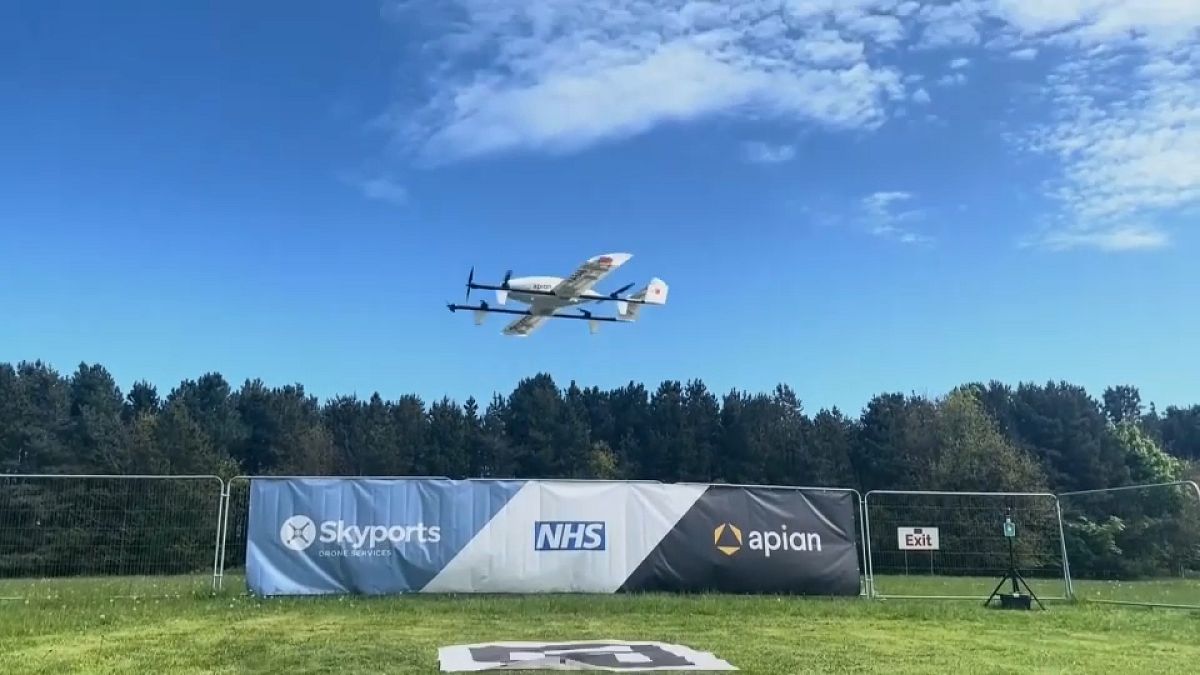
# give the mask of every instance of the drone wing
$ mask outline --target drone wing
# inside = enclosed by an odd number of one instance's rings
[[[540,327],[552,317],[548,315],[524,315],[510,324],[503,330],[503,334],[509,336],[527,337]]]
[[[590,290],[600,281],[631,259],[633,255],[626,253],[612,253],[591,258],[582,265],[573,273],[554,287],[552,291],[555,296],[564,299],[571,299],[576,298]]]

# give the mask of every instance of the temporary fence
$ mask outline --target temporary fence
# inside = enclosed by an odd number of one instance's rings
[[[984,599],[1012,565],[1041,599],[1063,600],[1070,597],[1069,569],[1057,496],[1047,493],[906,491],[879,490],[868,492],[863,499],[867,530],[868,572],[872,597]],[[1011,522],[1016,530],[1006,533],[1005,522]]]
[[[850,488],[775,486],[729,486],[851,495],[855,507],[853,539],[860,569],[862,595],[880,598],[983,598],[1008,568],[1010,543],[1013,564],[1043,600],[1074,598],[1085,601],[1200,609],[1200,485],[1184,481],[1065,493],[910,491],[876,490],[862,495]],[[250,482],[327,477],[241,476],[225,481],[214,475],[164,476],[0,474],[0,599],[85,593],[119,596],[175,595],[213,590],[245,590],[239,579],[247,558]],[[432,481],[439,477],[395,476],[379,479]],[[1005,519],[1015,524],[1015,537],[1005,537]]]
[[[220,520],[223,482],[218,476],[0,474],[0,597],[15,598],[73,593],[101,593],[107,595],[175,595],[214,587],[219,563],[215,555],[220,546]],[[84,578],[86,583],[57,582],[65,578]]]
[[[1163,483],[1061,493],[1068,553],[1076,567],[1071,579],[1073,595],[1081,601],[1200,609],[1200,486],[1190,481]]]

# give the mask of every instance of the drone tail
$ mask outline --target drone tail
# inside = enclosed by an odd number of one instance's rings
[[[643,305],[666,305],[669,288],[665,282],[658,278],[653,278],[646,288],[639,291],[629,298],[630,302],[618,301],[618,314],[624,321],[635,321]]]

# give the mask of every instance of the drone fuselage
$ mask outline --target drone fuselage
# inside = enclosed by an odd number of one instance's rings
[[[498,304],[504,305],[507,300],[512,300],[523,304],[559,308],[589,302],[604,296],[594,291],[587,291],[575,297],[560,298],[547,295],[564,280],[560,277],[542,276],[532,276],[510,279],[507,284],[508,290],[496,290]]]

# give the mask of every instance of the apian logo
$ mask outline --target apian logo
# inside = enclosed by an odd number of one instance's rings
[[[775,531],[762,531],[752,530],[744,532],[732,523],[727,522],[719,525],[714,529],[713,535],[714,547],[727,556],[732,556],[737,553],[744,547],[752,551],[760,552],[767,558],[777,551],[794,552],[820,552],[823,548],[820,534],[810,532],[788,531],[787,525],[780,525],[780,529]]]
[[[282,543],[288,548],[295,551],[304,551],[315,541],[317,533],[315,524],[309,517],[301,515],[294,515],[286,520],[281,527],[280,534]]]
[[[741,549],[743,542],[743,538],[742,531],[736,526],[730,523],[724,523],[715,527],[713,536],[714,544],[718,550],[728,556],[732,556]]]
[[[535,551],[603,551],[606,547],[606,536],[605,523],[597,521],[588,522],[582,521],[536,521],[534,525]]]

